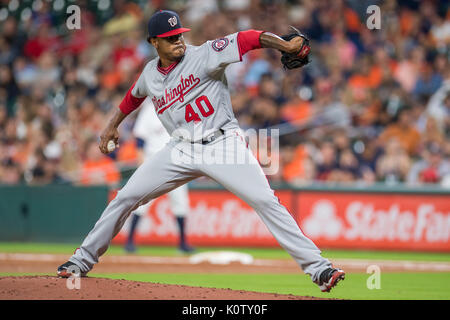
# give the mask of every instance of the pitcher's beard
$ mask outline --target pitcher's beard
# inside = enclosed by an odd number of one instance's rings
[[[179,61],[184,57],[186,49],[186,47],[182,46],[184,47],[182,47],[178,50],[176,50],[177,54],[174,54],[173,59],[175,61]],[[178,53],[179,52],[181,53]]]
[[[175,56],[173,60],[178,62],[182,60],[185,54],[183,52],[183,54],[179,56]]]

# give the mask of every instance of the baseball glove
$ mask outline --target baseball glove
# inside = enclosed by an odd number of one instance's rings
[[[310,61],[309,55],[311,48],[309,44],[309,39],[297,29],[291,26],[293,32],[289,34],[281,36],[282,40],[289,41],[295,37],[299,37],[303,38],[303,43],[298,52],[294,53],[289,53],[282,51],[280,52],[282,53],[281,62],[285,69],[291,69],[300,68],[309,63]]]

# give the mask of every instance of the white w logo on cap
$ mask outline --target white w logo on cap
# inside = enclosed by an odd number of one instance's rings
[[[171,26],[172,27],[176,26],[177,22],[177,20],[176,16],[172,16],[172,17],[168,19],[168,21]]]

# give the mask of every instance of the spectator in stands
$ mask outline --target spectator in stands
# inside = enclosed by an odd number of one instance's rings
[[[258,97],[252,101],[251,105],[250,114],[252,121],[253,125],[252,127],[256,129],[260,129],[269,127],[277,125],[285,121],[282,120],[275,104],[271,99],[263,98]]]
[[[348,130],[345,128],[338,128],[334,130],[333,130],[331,134],[331,138],[336,148],[337,159],[338,158],[339,159],[341,154],[345,151],[350,149],[350,139],[348,134]]]
[[[348,108],[335,97],[335,93],[333,90],[331,82],[327,79],[318,79],[315,88],[316,96],[313,105],[314,114],[311,120],[312,127],[320,127],[326,132],[328,128],[333,129],[336,127],[344,127],[350,125],[350,114]]]
[[[379,140],[382,145],[388,143],[389,140],[396,138],[409,155],[416,155],[420,141],[420,134],[414,126],[412,122],[411,114],[411,110],[407,108],[404,108],[398,111],[397,117],[397,121],[389,126],[383,131],[379,137]]]
[[[0,52],[5,52],[7,47],[11,52],[10,57],[16,59],[20,57],[24,45],[26,41],[26,36],[22,30],[18,28],[18,24],[15,18],[10,15],[5,21],[3,25],[2,33],[2,37],[5,41],[7,45],[5,46],[0,46]],[[0,62],[0,64],[10,64],[14,61],[7,60],[7,61]]]
[[[385,182],[391,184],[402,182],[404,182],[409,171],[411,165],[411,161],[403,144],[395,137],[391,137],[387,142],[385,148],[384,153],[378,160],[376,164],[376,170],[377,180]]]
[[[281,115],[285,120],[294,125],[305,125],[309,122],[312,117],[313,113],[313,107],[311,102],[301,97],[296,93],[292,98],[287,101],[280,109]],[[309,91],[309,89],[305,89]]]
[[[25,178],[30,185],[58,184],[65,184],[70,182],[60,176],[58,167],[60,159],[58,155],[54,154],[45,154],[44,150],[40,149],[37,149],[35,155],[35,162],[31,170],[27,172]]]
[[[447,135],[450,131],[450,79],[431,97],[427,107],[427,114],[437,121],[438,126],[442,132],[447,132]]]
[[[288,33],[288,24],[296,25],[310,37],[313,50],[311,63],[299,72],[282,70],[277,51],[256,50],[244,56],[242,62],[228,67],[227,78],[232,94],[232,104],[241,127],[245,129],[281,125],[280,150],[280,172],[269,179],[291,183],[322,181],[373,183],[374,179],[403,181],[415,157],[422,157],[411,172],[419,180],[443,182],[446,178],[434,179],[431,168],[423,177],[416,172],[420,162],[432,163],[435,168],[439,154],[426,151],[430,144],[437,143],[441,149],[441,164],[450,156],[450,73],[448,37],[450,10],[442,1],[423,1],[411,7],[411,1],[389,1],[382,3],[382,29],[375,31],[365,28],[365,5],[356,1],[304,1],[300,6],[291,1],[194,1],[181,1],[169,0],[162,2],[122,0],[102,2],[101,6],[84,1],[79,4],[82,9],[82,30],[68,30],[65,25],[68,1],[60,1],[66,7],[56,11],[49,0],[34,8],[25,1],[19,1],[20,7],[12,12],[6,5],[8,17],[0,23],[0,121],[0,181],[32,183],[30,172],[51,172],[79,184],[82,171],[85,183],[117,183],[120,174],[106,175],[101,164],[112,167],[112,172],[118,172],[111,159],[97,158],[99,151],[94,145],[87,153],[87,143],[98,136],[105,114],[116,108],[146,62],[155,57],[155,49],[145,41],[145,29],[141,27],[158,2],[169,10],[175,3],[191,22],[192,30],[186,37],[187,42],[194,45],[248,28],[271,30],[278,34]],[[115,160],[132,164],[135,156],[131,135],[133,116],[121,128],[121,146]],[[32,11],[31,19],[23,19],[20,14],[26,6]],[[40,183],[49,183],[62,180],[44,175]],[[97,178],[88,176],[91,170]]]
[[[55,30],[51,26],[50,22],[44,22],[35,30],[30,30],[32,33],[28,39],[24,46],[24,53],[26,57],[28,57],[34,61],[38,60],[44,52],[56,50],[60,44],[60,40],[56,34]]]
[[[317,179],[323,181],[331,181],[334,179],[333,174],[338,167],[336,156],[336,149],[334,145],[331,141],[326,141],[321,144],[320,148],[319,159],[319,163],[317,166]]]
[[[347,148],[348,149],[341,150],[339,154],[338,167],[335,174],[336,178],[335,179],[340,182],[353,182],[359,179],[361,176],[360,166],[358,161],[351,149]]]
[[[6,105],[2,104],[0,104],[0,138],[1,136],[1,135],[4,131],[4,129],[8,120],[7,109]]]
[[[383,150],[377,143],[375,139],[371,139],[364,137],[357,142],[356,147],[359,151],[357,154],[358,160],[363,171],[375,173],[376,171],[376,165],[380,156],[383,154]]]
[[[6,99],[6,105],[8,109],[8,113],[11,114],[13,113],[13,106],[19,94],[20,94],[20,90],[16,82],[13,74],[10,67],[6,65],[0,65],[0,88],[4,89],[7,94]]]
[[[95,138],[91,138],[86,141],[84,152],[85,153],[80,176],[80,183],[83,185],[98,185],[105,184],[115,186],[120,182],[120,173],[115,163],[111,158],[100,153],[98,149],[98,143]]]
[[[428,116],[426,120],[425,128],[421,135],[421,141],[420,147],[422,148],[427,145],[431,143],[436,143],[440,145],[444,144],[445,137],[444,133],[441,131],[435,118]]]
[[[394,77],[396,81],[398,81],[406,92],[412,92],[417,82],[420,73],[420,69],[423,64],[425,60],[425,50],[422,46],[417,46],[411,51],[406,52],[407,58],[400,61],[395,69],[394,73]]]
[[[281,149],[281,156],[280,161],[281,167],[282,177],[285,181],[290,183],[294,185],[300,185],[312,182],[316,175],[316,167],[314,162],[310,155],[310,152],[308,146],[301,144],[296,147],[292,146],[287,146]]]
[[[8,158],[0,163],[0,184],[11,184],[9,185],[17,184],[21,183],[22,179],[22,175],[21,173],[20,166],[16,163],[10,158]]]
[[[443,80],[441,75],[433,70],[433,66],[429,63],[424,62],[421,68],[421,73],[415,84],[413,91],[413,95],[414,94],[419,97],[422,96],[430,96],[438,90],[441,85]]]
[[[273,78],[273,75],[269,73],[262,75],[260,80],[259,87],[259,95],[260,97],[269,99],[273,101],[276,105],[280,106],[286,102],[286,98],[281,93],[279,85],[277,84]]]
[[[427,184],[438,184],[450,176],[450,162],[444,158],[444,152],[441,147],[438,143],[429,143],[423,153],[422,159],[415,163],[412,167],[408,175],[407,179],[407,183],[412,185]]]

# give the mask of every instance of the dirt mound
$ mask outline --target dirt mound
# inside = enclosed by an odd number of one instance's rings
[[[320,300],[317,298],[291,295],[287,295],[226,289],[206,288],[143,282],[88,277],[79,279],[79,289],[76,289],[77,283],[69,280],[50,276],[21,276],[19,277],[0,277],[0,300]]]

